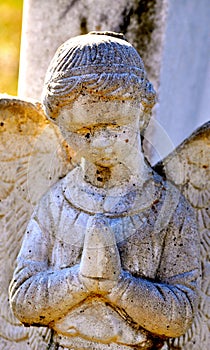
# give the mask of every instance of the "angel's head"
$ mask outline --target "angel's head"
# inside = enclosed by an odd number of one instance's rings
[[[43,93],[43,104],[47,117],[60,127],[61,131],[68,141],[68,133],[73,133],[90,138],[97,125],[105,126],[108,125],[114,130],[114,126],[118,127],[132,124],[133,133],[139,133],[139,129],[142,131],[148,123],[151,109],[155,102],[155,93],[153,89],[152,84],[148,81],[142,60],[135,48],[125,40],[122,34],[107,32],[91,32],[91,33],[73,38],[64,43],[57,51],[49,66],[46,76]],[[119,137],[123,140],[123,133],[126,134],[125,129]],[[111,134],[108,138],[112,139]]]

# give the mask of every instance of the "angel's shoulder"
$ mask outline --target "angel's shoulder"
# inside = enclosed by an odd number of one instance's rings
[[[172,221],[173,225],[174,226],[178,224],[180,231],[180,233],[192,238],[193,239],[197,241],[199,240],[199,234],[195,210],[185,196],[180,192],[179,191],[180,194],[176,209],[174,213]]]
[[[43,216],[43,212],[46,218],[46,216],[51,216],[56,215],[57,212],[61,210],[68,204],[67,201],[65,194],[65,182],[66,184],[65,177],[64,177],[51,186],[46,192],[40,199],[37,204],[35,210],[35,215],[39,217],[39,216]]]
[[[164,216],[180,225],[182,225],[184,221],[188,221],[190,225],[196,226],[196,219],[195,210],[187,199],[183,194],[178,187],[169,180],[154,172],[154,178],[155,184],[159,189],[160,196],[161,200],[160,201],[161,203],[160,208],[161,212],[164,212]]]

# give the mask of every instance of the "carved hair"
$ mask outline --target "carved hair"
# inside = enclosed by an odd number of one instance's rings
[[[51,62],[46,75],[43,93],[43,103],[47,116],[52,119],[56,119],[58,111],[60,107],[68,104],[74,100],[82,93],[86,93],[100,96],[100,98],[121,99],[134,99],[141,102],[147,112],[151,109],[155,101],[155,92],[152,85],[147,79],[142,59],[137,52],[134,47],[125,40],[122,34],[110,32],[91,32],[88,34],[72,38],[60,46]]]

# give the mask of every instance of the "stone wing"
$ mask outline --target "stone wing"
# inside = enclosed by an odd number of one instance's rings
[[[198,313],[190,330],[184,336],[170,341],[170,349],[195,350],[208,350],[210,345],[210,262],[209,258],[210,254],[210,122],[207,122],[197,130],[174,151],[162,161],[157,164],[154,169],[169,180],[176,184],[195,210],[201,242],[201,265],[202,271],[200,303]]]
[[[0,264],[1,268],[0,273],[0,348],[6,350],[37,350],[46,349],[49,338],[49,330],[46,328],[24,327],[14,316],[9,306],[8,297],[8,287],[14,271],[16,258],[20,248],[22,239],[26,226],[34,207],[40,198],[47,189],[61,177],[65,175],[71,166],[70,161],[70,150],[57,129],[48,122],[43,112],[39,103],[23,101],[7,96],[1,95],[0,100],[0,210]]]

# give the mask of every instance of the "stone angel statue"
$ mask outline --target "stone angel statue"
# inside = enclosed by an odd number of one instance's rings
[[[209,220],[210,178],[209,167],[210,123],[205,124],[162,161],[152,168],[145,159],[141,139],[148,124],[155,101],[155,91],[147,78],[143,63],[137,51],[120,34],[109,32],[92,32],[67,40],[57,51],[48,69],[44,86],[42,103],[4,96],[0,99],[1,163],[1,285],[1,348],[6,350],[87,349],[115,350],[142,349],[158,349],[207,350],[209,346],[209,244]]]

